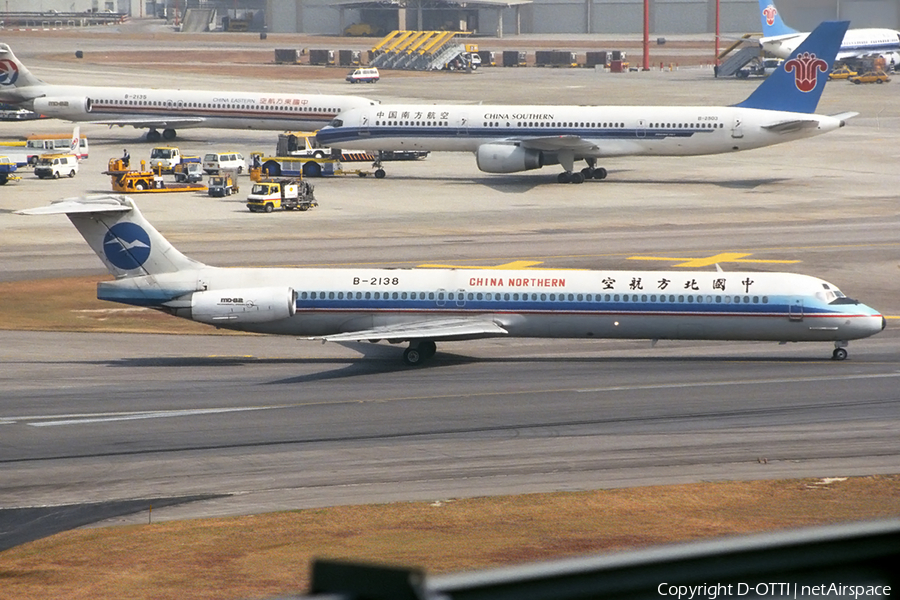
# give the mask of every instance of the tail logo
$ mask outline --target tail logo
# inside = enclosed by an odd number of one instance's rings
[[[17,65],[11,60],[5,59],[0,61],[0,85],[14,85],[18,77],[19,73]]]
[[[762,12],[762,13],[766,20],[766,24],[769,26],[774,26],[775,18],[777,14],[777,10],[774,5],[770,4]]]
[[[803,52],[790,60],[784,62],[784,69],[788,72],[794,71],[795,84],[798,90],[805,93],[812,91],[816,88],[818,77],[818,72],[826,72],[830,69],[828,63],[814,54],[807,52]]]
[[[110,263],[123,270],[131,270],[136,269],[143,265],[149,257],[151,251],[150,238],[144,229],[133,223],[125,222],[117,224],[110,228],[104,238],[103,243],[104,252]]]

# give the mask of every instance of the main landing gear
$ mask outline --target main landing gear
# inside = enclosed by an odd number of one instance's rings
[[[177,134],[176,130],[169,128],[164,130],[161,135],[155,128],[151,128],[147,133],[147,141],[155,143],[160,141],[163,137],[167,141],[175,139]]]
[[[410,346],[403,352],[403,359],[406,364],[410,366],[419,366],[434,356],[436,352],[436,345],[434,341],[428,340],[410,341]]]
[[[589,179],[602,180],[606,178],[608,174],[607,170],[602,167],[596,167],[596,160],[592,158],[585,159],[588,166],[584,168],[579,172],[574,172],[574,157],[565,153],[560,153],[559,157],[560,163],[566,171],[559,174],[557,179],[558,183],[572,183],[579,184]]]

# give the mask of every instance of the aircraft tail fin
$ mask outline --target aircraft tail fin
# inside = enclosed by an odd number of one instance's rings
[[[73,130],[72,137],[69,150],[71,154],[80,155],[80,126],[75,126]]]
[[[43,81],[39,79],[30,72],[27,67],[18,60],[10,48],[7,44],[0,43],[0,93],[5,90],[12,88],[23,88],[31,86],[46,85]]]
[[[199,269],[206,266],[185,256],[173,247],[144,217],[130,197],[116,195],[103,195],[60,200],[48,206],[18,211],[18,214],[36,215],[65,214],[114,276],[118,279],[138,277]]]
[[[844,36],[849,25],[848,21],[827,21],[820,24],[786,60],[744,101],[735,106],[741,107],[812,114],[815,111]]]
[[[777,9],[773,0],[759,0],[760,15],[761,19],[762,35],[764,38],[798,33],[797,31],[787,26],[783,21]]]

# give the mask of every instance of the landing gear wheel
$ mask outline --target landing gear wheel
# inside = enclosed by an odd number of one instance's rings
[[[559,174],[557,179],[558,183],[563,183],[561,184],[570,183],[571,181],[571,176],[572,174],[568,172],[563,172]]]
[[[414,348],[410,347],[403,351],[403,359],[406,364],[410,366],[418,366],[423,362],[424,358],[418,347]]]
[[[377,168],[374,174],[375,178],[380,179],[384,178],[386,174],[384,170],[384,169],[379,168],[378,170]]]
[[[176,131],[173,129],[165,129],[162,135],[165,140],[171,140],[175,139],[176,135]]]
[[[594,176],[594,169],[593,169],[589,167],[586,167],[581,170],[581,174],[584,178],[586,180],[592,179]]]
[[[425,359],[429,359],[433,357],[436,353],[436,343],[430,340],[421,341],[418,345],[418,349]]]
[[[594,170],[593,175],[593,179],[603,180],[607,178],[608,172],[605,168],[601,167]]]
[[[845,360],[848,356],[848,351],[844,348],[835,348],[832,355],[832,359],[837,361],[841,361]]]
[[[585,178],[583,174],[579,172],[576,172],[571,174],[571,183],[576,184],[580,184],[584,182]]]
[[[160,141],[162,137],[160,133],[156,129],[152,129],[147,132],[147,141],[155,143]]]

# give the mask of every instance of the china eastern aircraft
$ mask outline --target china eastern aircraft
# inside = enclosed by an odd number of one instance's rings
[[[42,115],[71,121],[148,128],[147,139],[152,142],[175,139],[177,128],[207,128],[273,130],[315,130],[326,124],[342,111],[371,105],[372,101],[358,96],[220,91],[203,91],[47,84],[36,77],[17,59],[8,45],[0,43],[0,102],[22,106]]]
[[[889,64],[900,64],[900,33],[896,30],[880,28],[847,29],[836,55],[836,61],[873,56],[883,56]],[[810,33],[793,30],[785,24],[772,0],[759,0],[759,5],[763,37],[758,40],[763,50],[779,58],[788,58]]]
[[[19,211],[31,215],[66,214],[116,280],[98,283],[98,299],[154,309],[229,330],[310,337],[330,341],[380,341],[409,344],[402,356],[408,365],[418,365],[435,354],[436,342],[498,337],[717,340],[809,341],[834,342],[833,359],[846,359],[848,341],[874,335],[885,327],[885,319],[877,311],[845,296],[836,286],[818,278],[798,274],[755,272],[619,271],[431,269],[216,268],[183,256],[145,219],[131,198],[112,195],[62,200],[48,206]]]
[[[514,173],[559,164],[564,168],[557,181],[580,183],[587,179],[604,179],[608,172],[596,162],[609,157],[638,155],[655,156],[689,156],[737,152],[819,135],[843,126],[846,119],[858,113],[844,113],[832,116],[813,115],[823,90],[840,41],[849,23],[828,21],[819,26],[784,65],[766,79],[746,100],[733,106],[715,107],[646,106],[480,105],[375,105],[352,109],[340,114],[332,123],[318,132],[317,139],[323,146],[357,148],[363,150],[417,150],[474,152],[478,169],[490,173]],[[574,162],[583,159],[587,167],[575,173]]]

